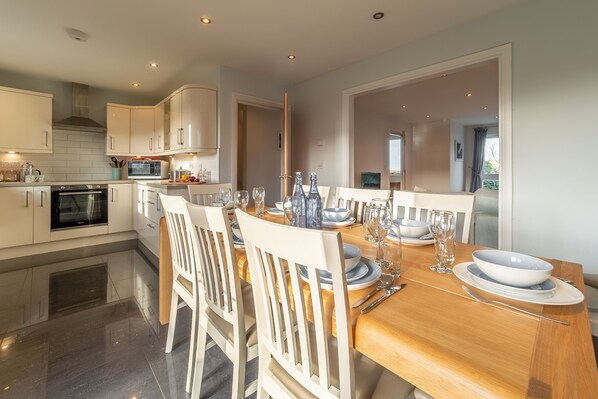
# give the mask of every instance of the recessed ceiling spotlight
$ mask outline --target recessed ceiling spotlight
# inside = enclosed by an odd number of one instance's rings
[[[487,110],[488,108],[489,107],[485,106],[484,105],[483,110]]]
[[[466,95],[467,97],[471,97],[472,95],[472,93],[467,93]]]
[[[294,54],[290,54],[286,57],[290,60],[292,60],[296,59],[296,56]]]
[[[89,36],[88,34],[84,32],[77,29],[71,28],[65,28],[66,31],[69,36],[73,39],[78,41],[85,42],[88,40]]]
[[[402,108],[405,109],[408,107],[405,105],[403,105]]]
[[[138,82],[133,82],[132,85],[134,87],[140,87],[140,83]]]
[[[202,21],[202,23],[207,25],[212,23],[212,20],[210,18],[206,17],[202,17],[200,20],[201,23]]]
[[[379,20],[383,18],[385,14],[382,12],[378,12],[374,13],[372,17],[374,18],[372,19]]]
[[[498,119],[498,116],[495,116],[495,119]]]
[[[157,68],[158,66],[159,65],[155,62],[150,62],[150,64],[149,64],[151,68]]]
[[[426,118],[430,118],[430,115],[426,115]]]

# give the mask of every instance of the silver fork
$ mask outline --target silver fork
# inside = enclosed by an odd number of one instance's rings
[[[510,305],[506,303],[495,300],[484,298],[475,293],[465,286],[462,286],[462,289],[474,299],[479,302],[484,303],[492,303],[501,305],[517,311],[543,319],[554,322],[566,325],[571,324],[567,321],[556,319],[551,318],[543,315],[532,312]]]
[[[378,282],[376,287],[363,297],[357,301],[353,305],[352,303],[352,308],[356,308],[362,305],[371,298],[378,292],[383,290],[384,291],[388,290],[393,284],[395,279],[400,275],[400,273],[395,276],[387,274],[382,274]]]

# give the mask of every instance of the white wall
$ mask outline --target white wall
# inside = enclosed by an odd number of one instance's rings
[[[460,192],[464,191],[464,154],[462,160],[455,160],[455,147],[454,143],[456,139],[458,141],[463,145],[465,144],[464,135],[464,126],[451,120],[450,125],[449,159],[450,165],[450,192]]]
[[[594,0],[578,0],[571,2],[556,0],[528,0],[508,9],[440,33],[302,83],[293,88],[293,168],[313,169],[319,161],[311,155],[318,140],[326,140],[326,168],[321,175],[322,184],[334,185],[341,172],[341,108],[342,90],[511,42],[513,46],[512,68],[513,76],[513,250],[531,254],[583,263],[586,271],[598,273],[598,253],[593,235],[579,233],[581,227],[598,224],[598,212],[593,211],[598,192],[594,162],[598,139],[595,120],[596,96],[598,92],[598,54],[595,50],[595,39],[598,35],[598,25],[594,22],[598,11],[598,2]],[[567,212],[556,212],[564,208],[567,203]]]

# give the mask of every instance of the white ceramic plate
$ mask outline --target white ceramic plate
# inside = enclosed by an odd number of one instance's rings
[[[340,222],[336,222],[324,219],[322,221],[322,227],[327,228],[332,228],[345,227],[354,224],[356,220],[354,217],[352,217]]]
[[[418,238],[414,238],[402,237],[400,241],[402,242],[402,244],[414,246],[421,246],[434,244],[434,239],[427,239],[423,240]],[[398,242],[399,241],[398,237],[391,232],[386,236],[389,240]]]
[[[500,296],[524,302],[548,305],[571,305],[579,303],[584,300],[584,295],[578,289],[571,285],[563,282],[553,277],[550,277],[556,286],[554,295],[546,297],[538,294],[519,294],[500,292],[494,288],[480,282],[468,271],[468,266],[474,262],[466,262],[455,265],[452,270],[455,276],[465,283],[486,292]]]
[[[355,267],[345,274],[347,283],[352,282],[359,279],[363,277],[368,273],[369,269],[367,265],[361,261],[355,266]],[[328,283],[332,283],[331,274],[325,271],[320,271],[320,277],[321,281]]]
[[[504,284],[492,279],[481,270],[476,263],[470,263],[467,268],[468,272],[480,283],[502,292],[509,293],[529,295],[540,295],[549,297],[554,295],[556,287],[556,283],[550,278],[540,284],[529,287],[516,287]]]
[[[372,260],[361,257],[361,261],[368,269],[366,274],[360,278],[347,283],[347,288],[349,291],[358,290],[368,287],[376,283],[381,274],[381,270],[379,265]],[[304,281],[308,281],[307,276],[307,270],[304,266],[300,266],[300,270],[301,276]],[[332,290],[332,284],[327,284],[323,278],[320,278],[321,286],[324,289],[328,290]]]
[[[269,208],[266,213],[277,216],[282,216],[284,215],[284,211],[280,210],[276,208]]]

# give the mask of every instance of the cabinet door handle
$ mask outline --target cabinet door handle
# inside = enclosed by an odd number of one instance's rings
[[[161,205],[160,207],[161,203],[159,196],[157,202],[156,207],[156,209],[159,213],[161,210]]]
[[[46,129],[45,134],[45,146],[48,147],[48,143],[49,133]]]
[[[155,227],[151,224],[148,223],[147,226],[152,229],[155,229]]]
[[[30,191],[26,191],[26,205],[25,203],[26,208],[29,208],[29,203]]]
[[[149,151],[153,151],[153,138],[149,138]]]
[[[157,142],[158,146],[157,145],[158,149],[161,149],[162,148],[161,144],[162,140],[162,136],[158,136],[158,144]]]
[[[147,203],[152,205],[156,204],[153,202],[148,200]]]
[[[41,206],[42,208],[46,205],[44,205],[44,200],[46,193],[47,192],[43,191],[40,194],[40,200]]]
[[[114,138],[111,134],[110,136],[110,149],[113,150],[114,150]]]
[[[114,195],[115,189],[113,188],[111,188],[111,202],[115,202],[114,199]]]

